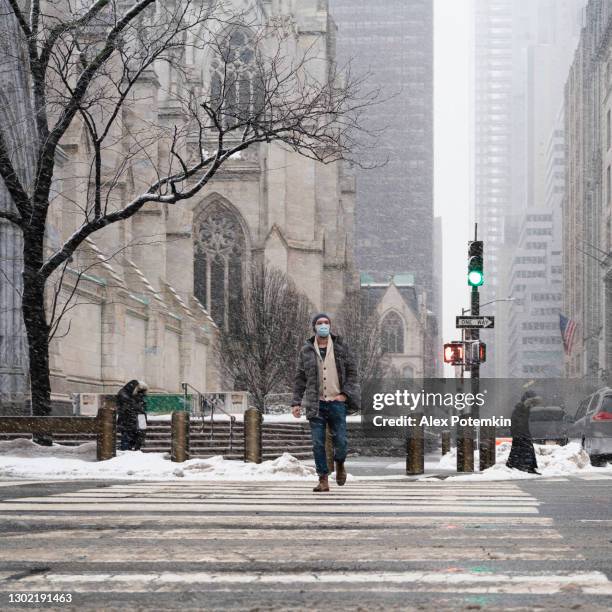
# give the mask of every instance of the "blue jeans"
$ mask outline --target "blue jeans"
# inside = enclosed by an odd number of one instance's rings
[[[318,475],[326,475],[329,473],[325,448],[326,425],[329,424],[331,431],[334,450],[334,460],[340,462],[344,462],[346,458],[348,448],[346,418],[346,406],[345,402],[337,401],[320,401],[319,406],[319,415],[310,419],[314,459]]]

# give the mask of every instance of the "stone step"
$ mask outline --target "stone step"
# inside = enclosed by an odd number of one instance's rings
[[[244,451],[244,428],[242,423],[235,423],[231,430],[231,450],[230,446],[230,423],[226,421],[214,422],[212,428],[210,422],[205,422],[202,430],[202,421],[192,420],[190,430],[190,457],[202,457],[218,455],[233,459],[243,459]],[[312,453],[310,429],[299,423],[264,424],[262,433],[263,455],[264,459],[273,459],[287,452],[299,458],[311,458]],[[144,452],[170,453],[171,448],[171,421],[150,421],[147,430]],[[97,440],[95,434],[66,434],[54,434],[54,442],[70,447]],[[0,439],[10,439],[28,437],[21,434],[0,434]],[[120,434],[117,433],[117,447],[119,447]]]

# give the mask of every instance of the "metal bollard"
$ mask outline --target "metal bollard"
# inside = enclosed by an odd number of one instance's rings
[[[328,470],[330,474],[335,471],[334,460],[333,438],[329,424],[326,427],[325,443],[326,455],[327,460]]]
[[[451,431],[443,431],[441,435],[442,451],[442,456],[443,456],[449,453],[451,449]]]
[[[424,473],[424,425],[415,425],[409,427],[407,439],[406,472],[407,475],[418,475]],[[419,423],[422,416],[421,414],[414,414],[415,422]]]
[[[479,451],[480,463],[479,467],[480,472],[496,464],[496,442],[495,427],[480,427]]]
[[[474,472],[474,450],[473,427],[458,427],[457,432],[457,472],[469,473]]]
[[[116,456],[116,415],[115,410],[111,407],[103,407],[98,410],[97,416],[98,424],[98,431],[96,439],[97,453],[97,460],[102,461],[110,459]]]
[[[174,462],[183,462],[189,459],[189,439],[190,417],[189,413],[184,411],[176,411],[172,413],[171,424],[171,460]]]
[[[258,464],[262,462],[262,426],[263,418],[261,412],[255,408],[249,408],[244,413],[244,461]]]

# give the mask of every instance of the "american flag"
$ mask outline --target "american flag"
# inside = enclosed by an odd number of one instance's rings
[[[564,347],[565,353],[570,356],[572,350],[573,342],[577,325],[573,319],[566,317],[560,313],[560,329]]]

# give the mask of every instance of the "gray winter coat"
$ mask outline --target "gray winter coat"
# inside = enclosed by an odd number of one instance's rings
[[[318,415],[320,392],[319,370],[317,362],[317,356],[313,336],[305,343],[300,352],[294,386],[292,405],[301,405],[304,409],[308,420]],[[341,337],[332,335],[335,360],[341,392],[347,397],[347,413],[354,413],[358,411],[361,403],[359,378],[354,356],[348,347],[343,342]]]

